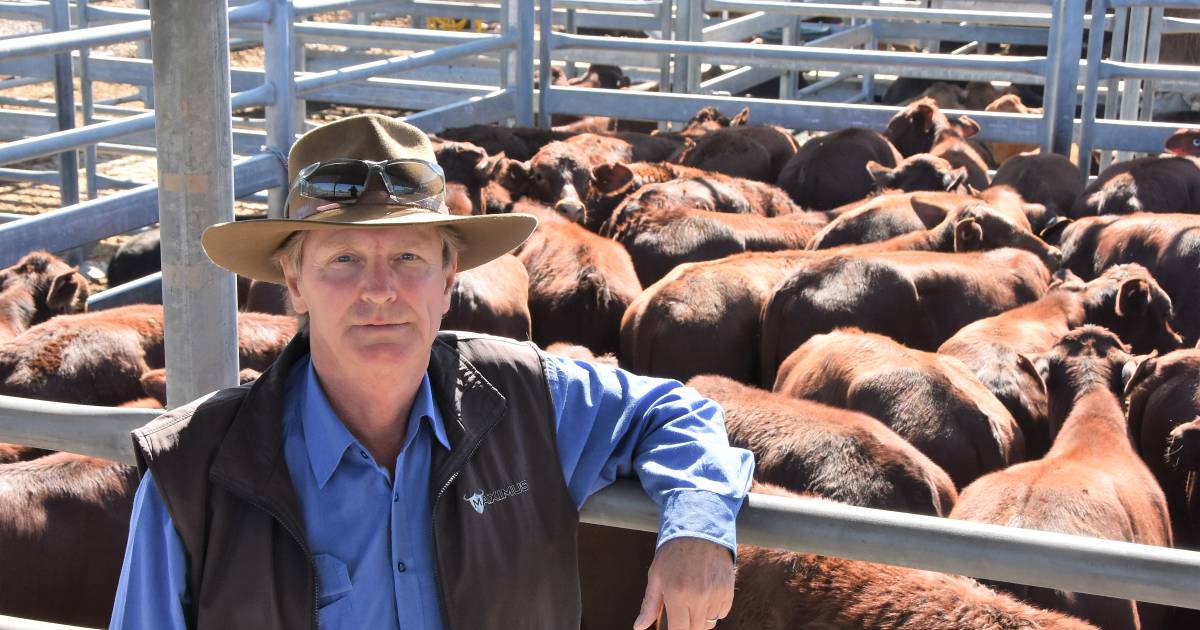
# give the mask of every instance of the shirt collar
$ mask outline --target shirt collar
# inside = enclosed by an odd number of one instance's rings
[[[323,488],[336,470],[345,452],[350,446],[359,444],[356,439],[340,420],[321,387],[310,357],[306,357],[301,403],[301,414],[304,440],[311,468],[319,488]],[[437,440],[446,450],[451,448],[442,417],[433,397],[429,377],[425,374],[415,396],[410,414],[404,450],[411,444],[423,424],[429,423]]]

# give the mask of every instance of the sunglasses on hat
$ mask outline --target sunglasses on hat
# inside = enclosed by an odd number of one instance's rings
[[[438,164],[413,158],[378,161],[341,158],[310,164],[298,172],[285,203],[285,218],[302,219],[332,208],[356,204],[376,174],[380,177],[389,198],[389,203],[401,205],[415,205],[435,210],[441,207],[441,196],[445,188],[444,172]],[[373,198],[369,203],[377,203]]]

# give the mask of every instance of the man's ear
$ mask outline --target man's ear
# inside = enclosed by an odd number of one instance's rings
[[[292,310],[297,314],[304,314],[308,312],[307,304],[303,297],[299,284],[299,278],[294,275],[290,264],[280,258],[279,263],[284,276],[285,285]]]
[[[441,314],[445,316],[451,308],[453,301],[453,297],[457,274],[458,258],[458,252],[453,252],[450,264],[446,267],[445,286],[443,297],[443,306]]]

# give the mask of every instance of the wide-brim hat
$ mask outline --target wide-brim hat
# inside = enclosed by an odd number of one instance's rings
[[[283,284],[285,279],[275,257],[277,251],[292,234],[299,231],[386,228],[401,226],[449,226],[459,237],[457,269],[461,271],[484,264],[515,248],[525,241],[537,225],[537,217],[520,213],[466,216],[450,214],[444,203],[433,204],[434,210],[422,205],[372,204],[348,205],[317,213],[305,219],[263,219],[220,223],[206,229],[202,237],[203,249],[214,263],[230,271],[252,279]],[[304,135],[293,145],[288,158],[289,184],[295,181],[296,174],[307,165],[331,159],[350,158],[376,161],[413,158],[435,163],[436,159],[431,142],[424,133],[412,125],[379,114],[363,114],[349,117],[327,124]]]

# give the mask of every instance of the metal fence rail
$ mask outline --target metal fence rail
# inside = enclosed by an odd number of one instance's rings
[[[850,506],[823,500],[790,498],[752,494],[738,517],[739,543],[908,567],[1037,586],[1200,609],[1200,553],[1195,552]],[[0,396],[0,442],[14,442],[81,453],[131,464],[135,458],[129,432],[155,416],[157,411],[80,406]],[[659,528],[659,510],[634,481],[620,481],[591,497],[581,512],[582,522],[653,532]]]

